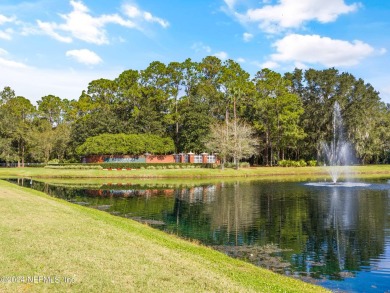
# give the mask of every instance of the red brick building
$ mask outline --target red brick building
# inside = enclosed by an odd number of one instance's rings
[[[205,153],[200,154],[188,153],[180,153],[182,154],[160,155],[145,154],[143,155],[91,155],[83,157],[82,162],[85,163],[143,163],[205,163],[215,163],[219,164],[221,162],[216,155]]]

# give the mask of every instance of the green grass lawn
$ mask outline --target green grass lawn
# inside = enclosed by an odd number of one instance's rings
[[[251,177],[266,178],[284,180],[287,178],[294,178],[299,180],[303,180],[321,178],[330,178],[325,169],[321,167],[291,167],[287,168],[281,167],[257,167],[253,168],[243,168],[238,170],[230,169],[221,170],[219,169],[173,169],[151,170],[142,169],[121,171],[93,170],[53,169],[41,168],[0,168],[0,178],[21,177],[46,178],[204,178]],[[350,167],[351,176],[357,178],[377,178],[390,176],[390,165],[370,165],[366,166],[358,166]]]
[[[40,192],[23,188],[0,180],[0,279],[0,292],[205,292],[325,292],[325,289],[274,273],[232,258],[208,248],[182,240],[131,220],[113,216],[103,212],[71,204],[61,200],[52,198]],[[12,282],[6,282],[4,276],[17,278]]]

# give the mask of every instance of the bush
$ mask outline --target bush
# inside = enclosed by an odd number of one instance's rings
[[[98,165],[48,165],[43,168],[52,169],[86,169],[90,170],[92,169],[97,170],[101,170],[104,168]]]
[[[250,167],[250,163],[248,162],[243,162],[239,163],[239,166],[243,168],[247,168]]]
[[[307,165],[306,161],[302,160],[301,160],[297,163],[299,163],[299,167],[303,167],[307,166]]]
[[[231,162],[226,162],[225,165],[226,168],[234,168],[235,167],[235,163]]]
[[[313,166],[317,166],[317,160],[310,160],[306,163],[308,163],[308,166],[315,167]]]
[[[284,167],[289,167],[290,165],[289,164],[289,160],[280,160],[278,163],[279,166]]]
[[[316,166],[317,162],[318,161],[311,161],[307,162],[303,159],[298,161],[290,160],[280,160],[278,163],[279,166],[284,167],[304,167],[308,165],[311,166]]]
[[[152,165],[156,170],[156,168],[161,169],[174,169],[197,168],[209,168],[213,166],[217,167],[219,165],[213,164],[205,164],[199,163],[201,164],[185,163],[75,163],[60,163],[50,166],[62,166],[61,169],[78,169],[81,167],[73,167],[76,166],[86,166],[82,168],[85,169],[143,169],[149,169]],[[44,167],[44,164],[35,164],[30,167]]]
[[[49,160],[47,164],[50,165],[54,165],[55,163],[55,165],[59,164],[59,159],[51,159],[53,160]]]
[[[76,148],[76,153],[80,155],[93,155],[116,154],[129,154],[138,155],[147,152],[154,154],[162,154],[173,153],[175,148],[173,140],[170,138],[165,138],[150,134],[107,134],[107,133],[92,137],[88,137],[84,143]]]

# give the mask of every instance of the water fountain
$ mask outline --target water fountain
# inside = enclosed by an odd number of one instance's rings
[[[333,108],[332,125],[332,137],[330,143],[321,142],[321,146],[325,160],[325,167],[329,174],[331,178],[331,183],[326,182],[324,183],[310,183],[307,185],[326,186],[334,186],[355,187],[360,186],[362,187],[370,185],[365,183],[351,182],[339,182],[338,180],[342,174],[346,178],[351,171],[349,165],[350,161],[351,147],[350,143],[345,139],[344,134],[343,122],[341,114],[340,105],[336,101]]]
[[[350,153],[350,144],[345,140],[343,130],[343,123],[340,110],[340,106],[337,101],[334,105],[333,113],[332,126],[332,141],[328,144],[325,142],[321,142],[321,146],[326,159],[327,165],[327,169],[331,178],[333,183],[336,184],[340,176],[343,172],[346,173],[348,172],[348,156]]]

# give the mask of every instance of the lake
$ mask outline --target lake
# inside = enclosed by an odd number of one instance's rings
[[[328,288],[334,291],[361,292],[390,292],[390,181],[385,180],[341,185],[334,185],[299,182],[240,181],[234,182],[222,182],[210,184],[193,182],[181,185],[157,183],[160,181],[133,184],[127,183],[102,183],[85,186],[73,183],[48,183],[27,179],[10,180],[12,181],[42,191],[52,196],[64,199],[73,203],[99,209],[115,215],[133,219],[181,237],[198,241],[230,255],[287,275],[292,275]]]

